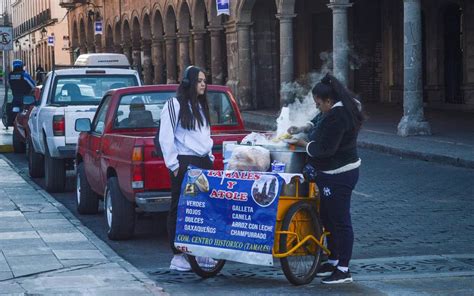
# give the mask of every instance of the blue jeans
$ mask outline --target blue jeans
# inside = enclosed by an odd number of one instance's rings
[[[357,183],[359,176],[359,169],[357,168],[352,170],[338,174],[327,174],[318,172],[316,179],[316,183],[320,192],[321,201],[320,214],[322,223],[325,229],[331,233],[327,238],[328,247],[331,252],[329,259],[338,260],[340,266],[348,267],[351,258],[354,238],[350,211],[351,195],[354,188]]]

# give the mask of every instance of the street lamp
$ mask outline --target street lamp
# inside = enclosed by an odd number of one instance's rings
[[[40,31],[42,39],[44,39],[45,38],[47,34],[47,31],[44,26],[41,31]]]

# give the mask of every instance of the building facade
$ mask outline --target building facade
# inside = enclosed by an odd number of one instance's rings
[[[11,0],[11,7],[14,42],[13,58],[18,58],[23,60],[26,68],[30,73],[35,71],[36,67],[40,65],[47,71],[51,70],[54,64],[70,64],[69,45],[69,39],[67,15],[67,10],[59,6],[59,0]],[[48,37],[50,41],[48,44]]]
[[[405,103],[405,117],[415,113],[414,121],[423,121],[422,108],[427,105],[445,109],[474,110],[474,1],[468,0],[257,0],[230,0],[230,16],[217,16],[215,0],[161,0],[137,1],[90,0],[87,5],[78,3],[86,1],[61,0],[68,3],[71,44],[71,59],[83,52],[124,52],[142,72],[145,83],[175,83],[179,81],[185,67],[191,63],[206,68],[211,83],[229,85],[235,93],[242,109],[279,109],[285,102],[285,95],[280,91],[282,83],[293,81],[314,71],[321,72],[331,69],[347,83],[366,102]],[[102,21],[104,34],[95,36],[93,26],[96,20]]]

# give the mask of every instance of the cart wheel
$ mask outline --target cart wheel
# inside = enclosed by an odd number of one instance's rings
[[[199,260],[194,256],[188,255],[189,262],[193,271],[198,275],[203,278],[207,278],[212,277],[218,274],[222,269],[226,261],[224,260],[217,260],[210,258],[204,257],[200,257]]]
[[[319,240],[322,234],[320,223],[314,207],[309,202],[301,201],[291,206],[285,216],[282,224],[281,231],[287,231],[295,233],[297,235],[285,234],[280,234],[280,253],[284,253],[290,250],[306,237],[312,235]],[[321,259],[321,248],[313,240],[309,240],[287,257],[280,258],[282,269],[288,281],[295,285],[301,285],[310,283],[314,278]]]

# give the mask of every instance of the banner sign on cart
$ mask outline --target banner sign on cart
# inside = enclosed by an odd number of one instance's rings
[[[279,195],[284,181],[278,174],[241,171],[228,171],[191,169],[186,173],[183,183],[178,209],[178,215],[175,242],[175,246],[182,251],[197,256],[205,256],[217,259],[223,259],[245,263],[272,266],[273,262],[272,252]]]

